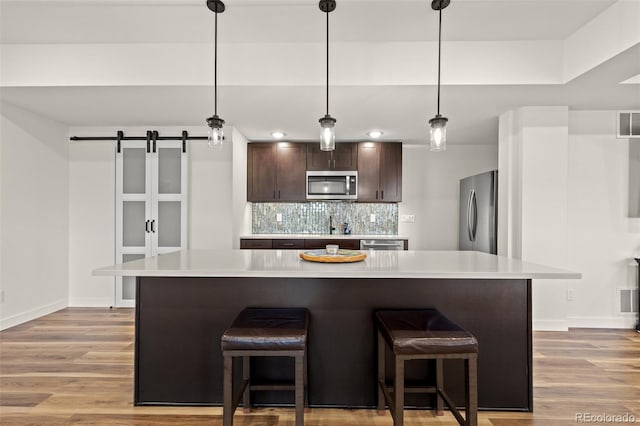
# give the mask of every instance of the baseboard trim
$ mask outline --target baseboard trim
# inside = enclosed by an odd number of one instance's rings
[[[64,299],[33,309],[5,318],[0,319],[0,330],[4,330],[13,327],[49,314],[65,308],[68,306],[68,301]]]
[[[568,325],[566,320],[534,320],[532,326],[534,331],[568,331]]]
[[[91,307],[100,308],[106,308],[114,306],[113,302],[113,298],[107,298],[101,297],[103,298],[83,298],[71,299],[69,302],[69,307],[84,307],[93,308]]]
[[[624,315],[626,316],[614,317],[568,317],[567,320],[569,327],[576,328],[600,328],[623,329],[635,329],[638,320],[635,315]]]

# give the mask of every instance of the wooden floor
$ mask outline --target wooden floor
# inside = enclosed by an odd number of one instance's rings
[[[82,309],[69,308],[0,333],[0,425],[221,425],[221,407],[133,407],[133,309]],[[611,416],[590,424],[621,424],[640,423],[640,335],[632,330],[596,330],[592,329],[563,332],[534,332],[534,413],[480,412],[479,424],[487,426],[559,426],[579,424],[576,415]],[[378,416],[374,410],[313,409],[305,417],[305,424],[341,426],[361,425],[392,426],[390,415]],[[247,415],[237,413],[234,424],[242,426],[293,426],[293,409],[258,409]],[[449,412],[440,418],[427,411],[408,411],[406,425],[456,425]]]

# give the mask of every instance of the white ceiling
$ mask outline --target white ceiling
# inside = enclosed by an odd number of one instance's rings
[[[212,43],[212,16],[202,1],[150,0],[125,1],[121,0],[1,0],[0,35],[3,44]],[[545,85],[443,85],[441,111],[450,118],[449,132],[451,144],[497,143],[497,116],[506,110],[526,105],[568,105],[573,109],[640,109],[640,84],[619,84],[640,73],[640,45],[636,45],[567,84]],[[212,87],[199,85],[169,86],[69,87],[2,87],[2,100],[74,126],[201,125],[211,113]],[[443,11],[443,40],[451,41],[564,40],[613,4],[616,0],[452,0],[451,6]],[[384,129],[384,138],[422,144],[426,137],[428,119],[435,114],[435,85],[339,86],[331,88],[331,114],[338,119],[337,138],[345,140],[363,139],[365,131],[375,128]],[[251,139],[264,140],[272,130],[284,130],[290,139],[314,140],[320,130],[316,120],[324,113],[324,89],[320,81],[316,86],[224,86],[219,89],[219,114]],[[220,16],[219,41],[226,43],[321,43],[324,39],[324,22],[317,7],[317,0],[227,0],[227,12]],[[331,16],[331,42],[437,41],[437,13],[431,10],[429,0],[338,0],[338,9]],[[291,73],[296,73],[296,58],[290,58]],[[318,57],[318,67],[324,67],[324,57]]]
[[[0,34],[4,43],[185,43],[212,42],[212,15],[204,5],[205,1],[159,1],[155,0],[119,1],[80,1],[4,0]],[[454,0],[443,13],[443,37],[449,41],[472,40],[562,40],[612,4],[616,0],[489,0]],[[437,14],[431,9],[429,0],[338,0],[338,7],[331,17],[331,41],[404,41],[437,40]],[[227,10],[219,18],[221,42],[324,42],[324,21],[319,19],[318,0],[265,0],[257,1],[227,0]]]

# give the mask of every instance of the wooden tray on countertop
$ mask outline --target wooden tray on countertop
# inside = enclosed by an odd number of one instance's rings
[[[356,262],[364,260],[367,256],[365,253],[355,250],[339,249],[337,254],[331,255],[327,253],[326,249],[319,249],[315,250],[311,250],[302,252],[299,254],[300,258],[307,261],[323,263],[347,263]]]

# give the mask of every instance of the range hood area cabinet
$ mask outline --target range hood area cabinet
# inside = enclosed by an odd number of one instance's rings
[[[357,143],[337,143],[334,151],[321,151],[318,143],[307,143],[307,171],[323,171],[327,170],[348,171],[352,171],[357,170]]]
[[[381,143],[363,142],[357,144],[358,154],[358,202],[402,202],[402,143]]]
[[[249,143],[247,153],[247,200],[251,202],[306,202],[306,144],[286,143]]]
[[[358,170],[358,202],[389,203],[402,201],[402,143],[375,142],[337,143],[335,151],[327,152],[320,151],[318,143],[264,142],[248,143],[247,154],[247,202],[306,202],[306,171],[341,170],[349,171]]]

